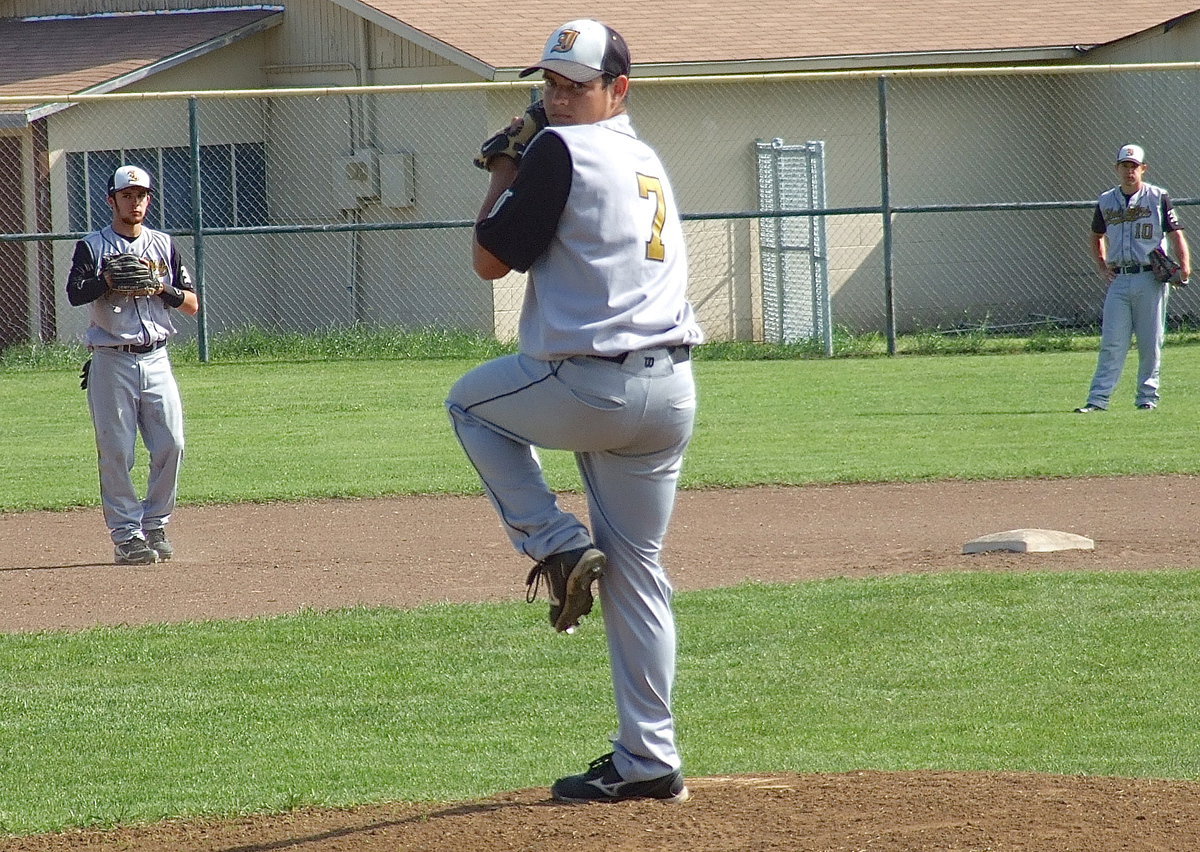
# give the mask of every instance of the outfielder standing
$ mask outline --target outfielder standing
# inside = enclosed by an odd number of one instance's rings
[[[1133,335],[1137,339],[1139,368],[1135,405],[1142,410],[1152,410],[1159,404],[1159,379],[1168,285],[1155,279],[1148,254],[1170,239],[1185,284],[1190,274],[1189,247],[1167,191],[1143,180],[1148,167],[1142,147],[1130,144],[1118,149],[1116,169],[1120,184],[1100,195],[1092,221],[1091,248],[1098,270],[1108,284],[1103,310],[1099,359],[1085,406],[1075,409],[1077,414],[1108,410],[1111,395],[1121,375]]]
[[[703,339],[686,296],[687,260],[674,195],[656,152],[638,139],[626,113],[631,58],[622,36],[599,22],[583,19],[563,24],[547,41],[541,61],[520,75],[543,71],[546,128],[523,147],[536,128],[519,120],[482,146],[490,181],[474,233],[473,264],[479,277],[496,280],[514,269],[530,273],[519,325],[520,354],[489,361],[466,374],[453,386],[446,404],[457,436],[477,471],[515,548],[536,562],[527,580],[530,602],[545,581],[554,628],[570,632],[593,606],[591,583],[599,580],[619,724],[612,752],[592,762],[586,772],[557,780],[550,791],[560,801],[641,799],[687,800],[671,707],[676,647],[671,585],[660,558],[685,449],[691,439],[696,401],[689,350]],[[574,451],[587,495],[592,530],[559,507],[542,474],[534,446]],[[530,110],[523,121],[540,122],[540,113]]]
[[[151,199],[150,175],[138,167],[123,166],[109,179],[107,200],[112,212],[112,224],[77,242],[66,288],[71,305],[88,305],[90,322],[84,338],[92,356],[84,369],[84,384],[95,429],[104,516],[114,545],[116,564],[145,564],[170,559],[174,551],[164,531],[173,511],[184,444],[182,405],[165,344],[175,331],[171,318],[172,307],[193,316],[198,310],[197,295],[170,236],[143,225]],[[131,477],[139,429],[151,458],[146,499],[139,499]],[[139,295],[122,291],[130,278]]]

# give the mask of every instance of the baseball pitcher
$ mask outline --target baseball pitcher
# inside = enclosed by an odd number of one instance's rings
[[[479,158],[491,176],[476,224],[472,264],[482,279],[497,279],[514,269],[530,273],[519,324],[520,354],[487,362],[460,378],[446,400],[454,431],[479,474],[514,548],[535,562],[527,581],[530,602],[545,583],[553,628],[570,633],[593,606],[592,584],[598,580],[619,721],[611,752],[593,761],[585,772],[557,780],[550,790],[559,801],[584,802],[642,798],[676,802],[687,800],[671,705],[676,647],[671,585],[660,558],[685,450],[692,434],[696,403],[690,351],[703,337],[686,296],[687,260],[674,194],[660,159],[635,133],[626,110],[631,58],[622,36],[600,22],[585,19],[568,22],[551,34],[539,62],[521,75],[543,74],[543,101],[482,145]],[[559,507],[542,474],[534,447],[574,450],[587,495],[591,528]]]

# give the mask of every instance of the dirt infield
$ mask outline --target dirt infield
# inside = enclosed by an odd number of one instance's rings
[[[135,852],[214,850],[229,852],[376,850],[745,850],[1200,850],[1200,782],[1049,776],[1019,773],[865,772],[689,779],[693,801],[675,808],[649,802],[567,807],[549,802],[545,788],[514,791],[483,801],[445,805],[396,804],[342,811],[303,812],[222,822],[174,822],[140,828],[0,840],[0,850],[131,850]],[[510,551],[484,498],[415,498],[184,508],[171,528],[177,559],[159,566],[115,567],[98,510],[0,515],[0,632],[252,616],[359,604],[409,606],[425,603],[512,600],[523,594],[526,565]],[[832,486],[681,493],[668,548],[668,566],[678,590],[720,587],[748,580],[781,581],[961,570],[1141,570],[1195,566],[1200,548],[1200,477],[1134,477],[1130,478]],[[962,544],[981,535],[1019,528],[1055,529],[1093,538],[1094,551],[962,555]],[[578,496],[563,495],[564,506],[583,512]],[[271,555],[265,560],[246,551],[247,541]]]

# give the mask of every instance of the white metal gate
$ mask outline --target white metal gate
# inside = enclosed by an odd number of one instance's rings
[[[790,343],[808,339],[821,340],[827,355],[833,355],[831,311],[824,216],[812,215],[766,217],[760,220],[759,234],[762,282],[764,339],[768,342]],[[779,137],[768,142],[756,140],[760,212],[821,210],[825,208],[824,142],[810,141],[800,145],[788,145]]]

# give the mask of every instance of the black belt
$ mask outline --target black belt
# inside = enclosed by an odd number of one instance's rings
[[[110,347],[118,351],[140,354],[146,354],[154,351],[166,345],[166,340],[164,339],[149,345],[119,345]]]
[[[672,362],[677,364],[690,360],[690,351],[691,347],[686,345],[669,347],[668,350]],[[623,363],[632,352],[612,356],[594,355],[588,356],[601,360],[616,363]]]
[[[1141,272],[1147,272],[1152,270],[1152,267],[1148,265],[1132,265],[1130,266],[1114,266],[1110,267],[1114,272],[1130,274],[1135,274]]]

